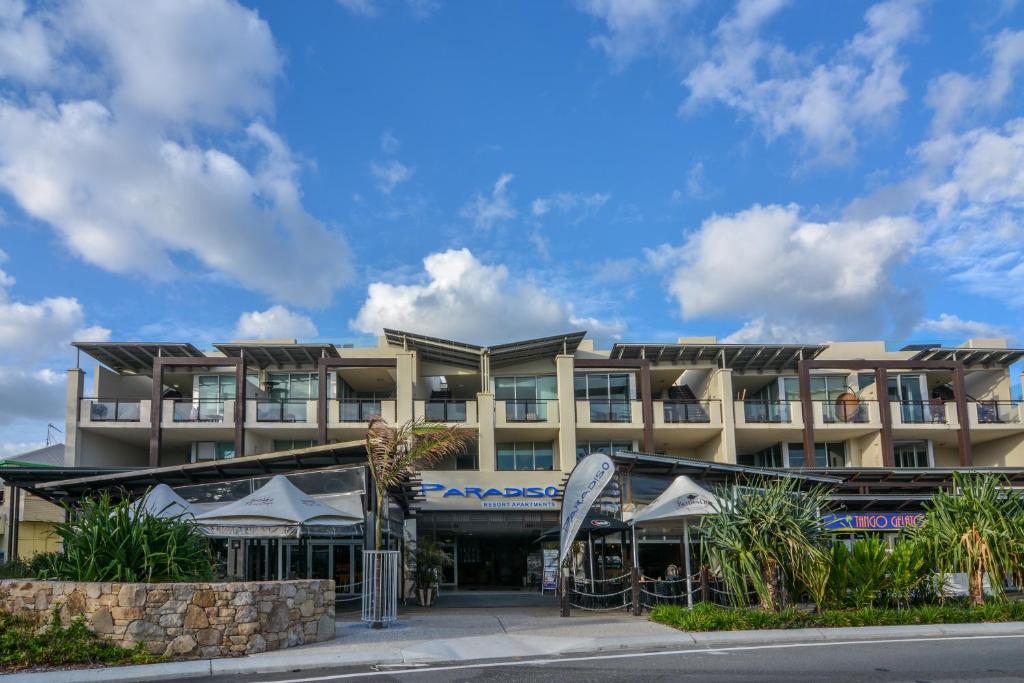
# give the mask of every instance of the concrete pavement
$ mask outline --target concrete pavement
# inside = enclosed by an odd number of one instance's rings
[[[340,621],[333,641],[241,658],[178,662],[140,667],[123,667],[9,675],[0,678],[5,683],[73,683],[151,680],[177,680],[233,674],[253,674],[374,665],[417,664],[511,658],[550,657],[581,653],[608,652],[637,649],[726,646],[740,644],[767,644],[947,636],[1024,635],[1024,623],[881,627],[697,633],[685,633],[619,612],[607,613],[574,613],[573,617],[562,619],[548,607],[507,610],[469,609],[409,609],[402,612],[400,622],[388,629],[374,631],[355,621]]]

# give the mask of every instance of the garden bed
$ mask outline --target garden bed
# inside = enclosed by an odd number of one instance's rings
[[[652,621],[690,632],[873,626],[971,623],[1024,621],[1024,601],[1008,601],[972,607],[956,605],[927,605],[902,609],[872,608],[823,610],[820,614],[791,607],[777,612],[750,608],[731,608],[705,603],[698,604],[691,610],[676,605],[661,605],[654,608],[650,617]]]

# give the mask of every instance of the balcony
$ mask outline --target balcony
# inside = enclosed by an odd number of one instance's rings
[[[968,405],[968,412],[971,418],[971,427],[994,428],[1019,428],[1024,427],[1024,401],[1011,401],[983,400]]]
[[[304,399],[259,399],[255,402],[255,419],[257,423],[299,423],[316,422],[316,402]]]
[[[666,400],[654,402],[655,427],[666,425],[681,425],[694,424],[698,425],[721,424],[721,403],[716,400]]]
[[[604,428],[616,431],[625,428],[643,428],[643,415],[642,402],[635,400],[592,400],[576,400],[576,416],[578,428]]]
[[[430,422],[475,424],[477,420],[477,408],[476,401],[460,399],[439,400],[415,401],[414,409],[416,418],[423,418]]]
[[[928,426],[947,427],[956,427],[958,423],[955,403],[946,403],[940,400],[930,401],[894,401],[890,403],[893,417],[893,426],[920,427]]]
[[[372,418],[380,418],[390,423],[396,422],[396,401],[389,399],[342,399],[332,401],[329,410],[329,423],[336,424],[345,427],[351,427],[364,428]]]
[[[558,401],[554,399],[507,399],[509,400],[495,400],[495,428],[502,428],[557,427],[559,423]]]
[[[800,413],[800,401],[745,400],[736,402],[736,420],[737,426],[750,425],[769,425],[802,426],[802,419],[799,419]]]
[[[223,424],[234,420],[234,400],[209,399],[189,398],[187,399],[164,399],[162,411],[163,424],[183,425],[188,424]]]
[[[91,426],[148,427],[150,422],[151,400],[141,399],[82,398],[80,404],[80,426]]]

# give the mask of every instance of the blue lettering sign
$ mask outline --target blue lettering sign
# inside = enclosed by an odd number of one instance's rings
[[[503,489],[489,488],[485,490],[478,487],[447,487],[443,484],[433,483],[421,483],[420,488],[420,494],[425,496],[429,493],[442,492],[441,498],[456,497],[475,497],[481,500],[490,497],[513,498],[557,498],[561,491],[556,486],[538,487],[507,487]]]

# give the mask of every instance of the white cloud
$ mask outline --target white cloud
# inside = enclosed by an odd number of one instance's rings
[[[375,17],[381,13],[383,3],[378,0],[337,0],[338,4],[353,14],[365,17]],[[404,6],[416,19],[426,19],[441,8],[441,3],[437,0],[404,0]]]
[[[42,81],[47,75],[51,65],[52,57],[42,22],[38,18],[26,16],[25,3],[21,0],[2,0],[0,4],[0,78],[11,77],[30,82]]]
[[[369,17],[376,16],[378,9],[374,0],[337,0],[338,4],[353,14]]]
[[[669,49],[673,43],[673,24],[692,9],[697,0],[577,0],[576,5],[581,11],[604,22],[608,33],[591,37],[591,44],[604,51],[616,68],[622,69],[642,54],[653,49]]]
[[[308,316],[294,312],[280,305],[276,305],[264,311],[255,311],[242,313],[236,324],[234,334],[237,339],[307,339],[315,337],[318,332],[316,326]]]
[[[386,154],[392,154],[397,153],[400,148],[400,141],[390,131],[386,131],[381,135],[380,142],[380,147],[382,152]]]
[[[954,338],[998,338],[1008,336],[1008,330],[1003,326],[972,320],[965,320],[954,314],[942,313],[936,318],[922,320],[915,329],[920,332],[937,333],[943,335],[942,341]]]
[[[536,217],[541,217],[553,211],[563,214],[576,213],[573,223],[577,223],[597,213],[610,199],[610,193],[594,193],[590,194],[563,192],[558,192],[548,196],[535,199],[531,204],[531,212]]]
[[[62,424],[65,411],[66,389],[66,380],[63,374],[48,369],[30,370],[19,367],[0,367],[0,425],[9,425],[18,420],[30,420],[49,421]]]
[[[868,221],[811,222],[801,218],[798,206],[756,206],[732,215],[715,215],[708,219],[679,246],[666,245],[648,253],[649,263],[668,272],[669,293],[677,302],[684,321],[702,317],[739,317],[753,321],[753,327],[735,334],[749,336],[751,329],[770,337],[785,336],[777,330],[766,329],[764,321],[791,326],[794,336],[844,336],[850,334],[880,334],[893,325],[907,325],[903,296],[891,277],[895,266],[910,256],[919,241],[920,228],[912,219],[883,217]]]
[[[515,176],[510,173],[503,173],[495,183],[489,196],[478,194],[459,211],[461,216],[471,221],[476,228],[489,229],[499,223],[513,219],[517,216],[517,211],[511,204],[508,190],[508,186]]]
[[[749,320],[738,329],[724,338],[723,343],[749,344],[766,343],[791,344],[818,344],[829,340],[835,329],[828,324],[821,326],[807,320],[794,318],[773,318],[770,322],[763,316]]]
[[[488,265],[481,262],[466,248],[431,254],[424,259],[425,272],[421,282],[414,284],[371,283],[365,302],[350,325],[359,332],[378,333],[384,328],[395,328],[435,336],[486,344],[549,335],[576,329],[583,324],[602,334],[622,332],[621,323],[608,323],[577,316],[572,306],[559,300],[526,278],[510,279],[508,269],[502,265]]]
[[[1024,31],[1004,30],[988,42],[985,49],[991,60],[989,71],[985,75],[971,76],[956,72],[946,72],[929,83],[925,101],[934,110],[933,127],[936,132],[946,132],[954,128],[965,119],[982,112],[996,110],[1012,90],[1021,69],[1024,65]]]
[[[378,180],[378,189],[384,194],[391,194],[398,185],[407,181],[413,176],[414,170],[395,160],[382,163],[372,162],[370,166],[371,174]]]
[[[53,87],[37,87],[24,82],[30,96],[24,102],[0,98],[0,185],[28,214],[51,225],[73,253],[106,270],[158,278],[179,277],[178,257],[191,256],[213,273],[281,301],[321,305],[352,276],[349,254],[344,238],[304,211],[298,179],[299,166],[284,141],[265,124],[240,120],[271,110],[271,84],[280,72],[280,58],[267,25],[256,13],[228,0],[197,3],[128,4],[91,0],[61,7],[61,33],[48,35],[49,44],[63,47]],[[209,140],[198,128],[213,125],[244,155],[235,156],[195,139]],[[81,76],[87,62],[92,76]]]
[[[784,6],[783,0],[749,0],[738,4],[735,12],[723,19],[715,30],[715,39],[709,57],[691,69],[683,82],[690,92],[682,110],[690,114],[706,103],[721,103],[750,118],[769,142],[789,135],[796,136],[819,161],[843,161],[855,150],[857,128],[883,123],[893,115],[907,95],[900,79],[905,67],[896,50],[916,34],[921,20],[917,0],[892,0],[874,5],[865,13],[866,28],[841,47],[828,61],[819,63],[791,52],[781,44],[761,38],[762,26]]]

